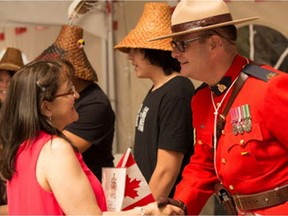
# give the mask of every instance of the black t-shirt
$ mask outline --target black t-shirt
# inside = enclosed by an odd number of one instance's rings
[[[140,108],[137,114],[135,135],[134,156],[137,163],[147,182],[149,182],[157,163],[157,150],[160,149],[174,151],[184,153],[184,158],[181,171],[179,175],[176,183],[180,182],[182,169],[189,161],[194,149],[193,144],[192,114],[191,107],[191,100],[195,90],[191,81],[187,78],[181,76],[177,76],[170,80],[158,89],[153,92],[149,91]],[[170,198],[174,193],[175,185],[170,194]]]
[[[75,122],[67,126],[65,129],[78,136],[92,143],[91,147],[84,152],[82,154],[84,160],[87,165],[96,176],[101,182],[102,174],[102,167],[112,167],[114,166],[113,162],[114,158],[112,152],[112,147],[114,134],[115,124],[115,114],[111,106],[111,104],[107,96],[97,84],[93,83],[86,88],[80,92],[80,98],[76,100],[75,105],[76,110],[79,114],[79,119]]]

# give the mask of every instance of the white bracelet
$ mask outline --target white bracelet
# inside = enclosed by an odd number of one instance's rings
[[[144,208],[142,207],[136,207],[134,208],[140,212],[140,216],[145,216],[145,212],[146,213]]]

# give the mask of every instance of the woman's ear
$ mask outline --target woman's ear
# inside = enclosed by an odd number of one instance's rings
[[[52,107],[51,103],[45,100],[43,101],[42,101],[40,106],[41,114],[45,115],[43,116],[51,117],[52,113],[52,111],[51,107]]]

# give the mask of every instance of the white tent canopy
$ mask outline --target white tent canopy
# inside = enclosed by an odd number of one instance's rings
[[[72,1],[64,1],[58,0],[50,1],[38,0],[36,1],[0,1],[0,26],[16,26],[39,25],[60,25],[67,24],[67,20],[68,8]],[[107,23],[105,7],[105,1],[98,1],[96,8],[88,12],[84,16],[79,18],[75,24],[76,24],[82,27],[88,32],[96,36],[106,39],[107,37]]]

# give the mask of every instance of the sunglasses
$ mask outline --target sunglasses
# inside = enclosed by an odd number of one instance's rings
[[[183,52],[185,51],[185,47],[187,47],[187,45],[202,38],[203,37],[195,37],[197,38],[193,38],[185,41],[171,41],[170,44],[174,51],[175,47],[178,51]]]
[[[76,91],[75,87],[71,82],[71,88],[68,92],[60,94],[55,95],[54,98],[66,96],[71,95],[73,95],[74,98],[76,95]]]

